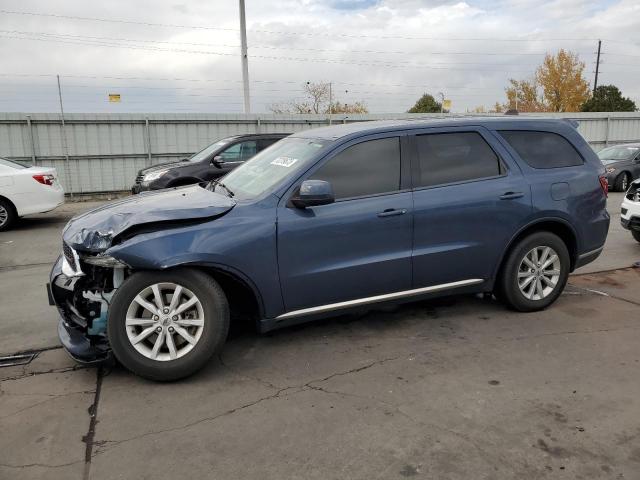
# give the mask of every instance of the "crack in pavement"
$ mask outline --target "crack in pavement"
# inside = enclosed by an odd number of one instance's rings
[[[82,460],[76,460],[76,461],[60,464],[48,464],[40,463],[20,464],[16,464],[0,463],[0,467],[15,469],[21,469],[38,467],[41,468],[61,468],[74,465],[82,462]]]
[[[35,376],[44,375],[54,373],[63,373],[80,370],[91,368],[93,367],[79,364],[68,367],[55,368],[48,370],[43,371],[25,372],[28,364],[22,367],[22,374],[17,375],[12,377],[8,377],[0,380],[0,384],[4,382],[18,380]]]
[[[293,385],[279,388],[275,393],[257,399],[213,416],[201,418],[183,425],[147,432],[127,438],[119,440],[101,440],[93,443],[99,447],[104,446],[107,448],[97,449],[93,457],[107,452],[125,443],[151,436],[169,432],[173,432],[188,429],[194,426],[207,422],[213,422],[220,418],[231,415],[242,410],[252,407],[262,402],[302,392],[308,389],[318,390],[320,388],[312,384],[324,382],[332,378],[357,373],[381,364],[398,359],[400,357],[391,357],[375,361],[360,367],[355,368],[345,371],[335,373],[319,379],[315,379],[303,384],[297,385]],[[282,395],[290,390],[294,391]]]
[[[0,420],[3,420],[19,414],[43,404],[59,398],[74,395],[78,395],[94,393],[94,391],[79,391],[75,392],[71,392],[63,394],[49,394],[45,396],[49,397],[41,401],[23,408],[12,413],[2,416],[0,416]],[[3,392],[1,395],[25,396],[27,395],[20,394]],[[31,396],[36,395],[41,395],[39,394],[26,394]]]

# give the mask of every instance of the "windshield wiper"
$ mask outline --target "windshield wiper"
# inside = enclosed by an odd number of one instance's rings
[[[213,186],[212,191],[215,191],[215,186],[220,186],[225,189],[228,194],[229,197],[234,197],[235,194],[223,183],[216,179],[213,179],[208,183],[206,188],[209,189]]]

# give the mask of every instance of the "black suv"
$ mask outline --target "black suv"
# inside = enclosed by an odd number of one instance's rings
[[[135,180],[135,184],[132,188],[132,193],[136,194],[142,191],[155,190],[197,183],[214,179],[222,176],[252,157],[257,153],[290,134],[286,133],[271,133],[269,134],[251,134],[232,136],[217,141],[187,159],[177,162],[156,165],[140,170]]]

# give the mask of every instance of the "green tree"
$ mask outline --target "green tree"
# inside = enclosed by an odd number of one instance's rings
[[[408,113],[441,113],[442,104],[436,101],[432,95],[425,93],[417,101],[413,107],[408,110]]]
[[[613,85],[603,85],[596,88],[593,96],[584,103],[582,104],[581,109],[584,112],[613,112],[617,111],[624,112],[630,112],[638,110],[635,104],[630,98],[624,97],[618,88]]]

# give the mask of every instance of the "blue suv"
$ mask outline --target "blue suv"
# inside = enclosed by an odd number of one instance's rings
[[[63,252],[50,273],[49,295],[62,317],[58,329],[62,344],[73,357],[82,362],[102,361],[113,356],[134,373],[156,380],[172,380],[192,374],[225,344],[231,317],[252,317],[262,332],[368,305],[412,300],[431,296],[482,292],[490,293],[514,310],[529,312],[547,308],[561,293],[571,271],[595,259],[603,249],[610,221],[606,209],[607,184],[602,164],[571,122],[562,120],[504,117],[421,121],[365,122],[309,130],[291,136],[271,146],[218,181],[142,194],[101,207],[70,220],[63,233]]]

